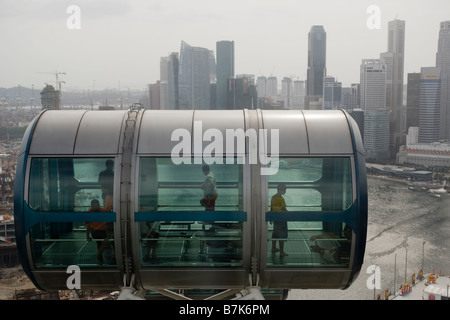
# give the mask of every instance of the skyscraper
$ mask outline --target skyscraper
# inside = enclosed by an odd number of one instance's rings
[[[178,77],[179,91],[179,109],[210,109],[211,99],[211,83],[215,81],[216,71],[215,60],[213,52],[205,48],[193,47],[182,40],[180,51],[180,56]]]
[[[441,89],[440,104],[440,125],[439,139],[450,139],[450,21],[445,21],[440,23],[440,27],[438,43],[438,50],[436,56],[436,67],[440,68],[441,73],[440,76]]]
[[[343,87],[342,90],[341,107],[350,112],[351,111],[355,109],[359,109],[360,107],[360,94],[359,90],[360,86],[359,84],[352,84],[352,86],[350,87]]]
[[[390,143],[391,155],[394,156],[398,150],[399,146],[403,141],[402,137],[406,137],[406,132],[402,132],[403,89],[404,67],[405,31],[405,21],[396,19],[388,23],[388,39],[387,52],[381,54],[379,58],[383,59],[386,66],[386,104],[387,108],[390,113],[390,131],[391,141]]]
[[[217,109],[225,109],[229,108],[227,101],[227,89],[228,79],[234,78],[234,41],[220,41],[216,43],[217,72],[216,95],[216,101]]]
[[[237,78],[229,78],[228,81],[227,91],[228,99],[228,109],[244,109],[242,108],[252,109],[257,107],[257,91],[254,79],[254,76],[250,75],[242,74],[235,77]]]
[[[299,110],[297,109],[303,110],[304,108],[305,88],[305,81],[300,80],[296,80],[294,81],[293,90],[293,109]]]
[[[440,27],[438,43],[438,51],[436,55],[436,66],[442,69],[450,69],[450,21],[445,21],[440,23]]]
[[[322,96],[323,92],[323,79],[326,74],[326,34],[323,26],[312,26],[308,36],[308,56],[307,79],[307,96]]]
[[[386,66],[383,60],[377,59],[362,59],[360,78],[360,105],[364,112],[364,144],[367,157],[375,159],[386,159],[390,157],[389,144],[390,146],[390,121],[389,112],[386,107]]]
[[[284,102],[284,108],[287,109],[291,109],[293,105],[293,84],[292,79],[288,77],[284,77],[281,82],[282,86],[281,91],[282,98]]]
[[[419,126],[420,94],[420,83],[421,73],[408,73],[407,92],[407,101],[406,105],[407,107],[407,112],[406,127],[409,132],[409,127],[417,127]]]
[[[386,110],[386,66],[383,60],[377,59],[363,59],[360,69],[360,106],[362,110],[369,111]]]
[[[179,109],[178,81],[179,63],[179,54],[175,52],[166,57],[161,57],[160,68],[160,108],[173,110],[174,109]]]
[[[271,77],[268,77],[266,85],[266,97],[270,97],[275,101],[277,100],[278,90],[278,86],[277,77],[273,76],[269,76]]]
[[[389,136],[389,124],[390,126],[389,112],[386,110],[380,110],[374,111],[364,112],[364,145],[366,153],[366,157],[369,159],[375,159],[379,160],[383,159],[387,159],[390,157],[389,144],[390,139]]]
[[[439,140],[440,124],[440,115],[441,103],[440,99],[441,95],[441,81],[440,77],[441,73],[441,69],[436,67],[421,67],[420,94],[420,105],[419,128],[419,143],[431,143]]]
[[[258,99],[266,97],[266,90],[267,78],[264,76],[259,76],[257,79],[257,91]]]
[[[342,86],[341,82],[337,82],[334,77],[328,76],[324,78],[323,97],[323,110],[335,110],[341,107]]]
[[[388,52],[392,54],[392,64],[391,69],[392,71],[388,72],[387,85],[391,87],[391,91],[387,97],[390,104],[391,111],[395,120],[399,118],[400,109],[403,104],[403,89],[404,67],[405,29],[405,21],[399,20],[395,20],[388,23]]]

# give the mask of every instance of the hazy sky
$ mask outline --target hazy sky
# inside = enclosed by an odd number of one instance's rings
[[[96,0],[0,0],[0,87],[13,87],[18,85],[40,89],[47,83],[55,84],[55,75],[38,72],[66,72],[60,77],[64,82],[63,89],[80,89],[125,88],[139,89],[158,80],[160,57],[179,51],[182,39],[191,45],[216,50],[216,42],[222,40],[235,40],[235,74],[242,73],[267,76],[274,75],[280,80],[285,76],[306,80],[307,58],[307,39],[311,25],[323,25],[327,34],[327,74],[334,76],[346,86],[359,81],[359,67],[362,59],[379,58],[379,54],[387,50],[387,22],[397,18],[406,21],[405,77],[408,72],[419,72],[422,66],[434,66],[440,21],[450,20],[450,0],[389,0],[204,0],[128,0],[118,1]],[[67,9],[74,5],[79,9],[79,20],[75,12]],[[373,6],[379,9],[379,15],[372,10]]]

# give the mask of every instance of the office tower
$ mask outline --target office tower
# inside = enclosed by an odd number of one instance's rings
[[[264,76],[259,76],[257,79],[257,92],[258,98],[262,98],[266,97],[266,90],[267,78]]]
[[[305,81],[297,80],[294,81],[293,90],[293,109],[302,110],[304,109],[305,88]]]
[[[363,59],[360,68],[360,108],[366,111],[386,110],[386,67],[383,60],[377,59]]]
[[[326,34],[323,26],[312,26],[308,36],[308,56],[307,79],[307,96],[322,96],[323,92],[323,79],[326,74]]]
[[[368,158],[379,159],[386,159],[390,157],[390,117],[389,112],[386,107],[386,66],[383,60],[377,59],[363,59],[360,69],[360,107],[365,111],[364,118],[364,140],[366,153]]]
[[[179,109],[179,89],[178,84],[179,62],[179,53],[172,53],[169,55],[168,72],[168,80],[169,102],[169,109]]]
[[[323,83],[323,110],[334,110],[340,108],[341,104],[342,85],[341,82],[337,82],[334,77],[326,76]]]
[[[277,100],[278,92],[278,88],[277,77],[273,76],[271,76],[267,79],[266,90],[266,97],[270,97],[275,101]]]
[[[438,141],[440,132],[441,100],[441,69],[437,67],[421,67],[420,92],[420,103],[419,126],[419,143],[430,143]]]
[[[342,89],[342,93],[341,104],[342,108],[348,111],[361,108],[359,103],[360,99],[359,84],[352,84],[351,87],[343,87]]]
[[[181,43],[178,78],[179,102],[179,109],[210,109],[211,103],[211,83],[215,83],[216,71],[215,60],[213,52],[205,48],[193,47],[183,41]]]
[[[178,53],[172,53],[166,57],[161,57],[160,66],[160,109],[164,109],[169,110],[179,109],[178,90],[178,83],[179,61],[179,57]]]
[[[440,127],[439,138],[448,140],[450,137],[450,21],[445,21],[440,23],[440,27],[438,43],[438,51],[436,55],[436,67],[440,68],[441,73],[440,76],[441,89],[440,106]]]
[[[217,72],[216,95],[216,101],[217,109],[228,109],[227,96],[227,89],[228,79],[234,78],[234,41],[220,41],[216,43]]]
[[[440,23],[440,29],[438,43],[438,51],[436,55],[436,66],[442,69],[450,69],[450,21],[445,21]],[[444,70],[447,71],[449,70]]]
[[[239,75],[234,78],[228,78],[227,97],[229,109],[241,109],[245,108],[250,109],[256,109],[257,105],[257,91],[254,79],[254,77],[250,75]]]
[[[401,143],[405,141],[406,133],[402,125],[405,122],[402,116],[403,108],[403,89],[404,67],[405,30],[405,21],[399,20],[396,19],[388,23],[388,51],[380,54],[380,57],[384,62],[386,66],[386,106],[390,113],[390,131],[391,140],[390,142],[391,156],[394,157]]]
[[[282,99],[284,102],[284,108],[286,109],[290,109],[292,108],[293,100],[293,86],[292,79],[288,77],[284,77],[281,82],[282,87],[281,88],[281,93]]]
[[[53,86],[47,84],[44,88],[40,93],[41,97],[42,110],[47,109],[53,110],[57,110],[61,109],[61,97],[60,92],[59,90],[55,90]]]
[[[157,81],[157,83],[151,84],[149,84],[149,93],[150,109],[154,110],[158,110],[161,109],[160,97],[161,93],[160,86],[160,81]]]
[[[387,105],[390,109],[396,124],[399,123],[400,110],[403,104],[403,89],[404,67],[405,36],[405,21],[399,20],[395,20],[388,23],[388,53],[392,60],[389,63],[385,60],[388,69],[386,83],[388,88],[387,91]]]
[[[160,93],[159,98],[160,96],[160,109],[170,109],[169,104],[169,99],[168,78],[168,73],[169,57],[161,57],[160,62],[160,78],[159,83]]]
[[[421,73],[408,73],[407,84],[407,96],[406,105],[407,109],[406,122],[406,128],[415,127],[419,127],[419,110],[420,102],[419,104],[420,98],[420,85]]]
[[[379,110],[375,111],[364,112],[364,145],[366,153],[366,157],[369,159],[374,159],[379,160],[386,159],[390,158],[389,141],[390,143],[390,121],[389,112],[386,110]]]

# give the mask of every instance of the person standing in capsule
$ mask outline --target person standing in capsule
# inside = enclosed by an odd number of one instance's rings
[[[278,184],[277,189],[277,193],[271,197],[271,211],[280,212],[287,211],[286,207],[286,203],[283,196],[286,192],[286,186],[283,184]],[[288,235],[287,221],[274,221],[273,226],[272,239],[287,239]],[[280,252],[280,257],[289,256],[284,250],[284,246],[285,240],[278,240],[279,244],[279,248],[276,247],[277,240],[272,240],[272,253]]]

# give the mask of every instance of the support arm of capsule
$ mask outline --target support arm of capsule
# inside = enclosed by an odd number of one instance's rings
[[[265,300],[265,299],[261,292],[261,288],[256,286],[252,286],[243,290],[236,295],[236,298],[231,299],[233,300]]]
[[[145,299],[135,294],[136,290],[136,288],[134,286],[134,275],[131,276],[131,281],[129,286],[126,286],[126,274],[124,277],[124,287],[121,288],[121,291],[117,299],[118,300],[145,300]]]
[[[231,299],[232,300],[265,300],[265,299],[261,292],[261,289],[258,284],[259,284],[259,275],[257,275],[255,284],[253,284],[252,275],[249,275],[250,286],[249,286],[237,293],[235,298]]]

